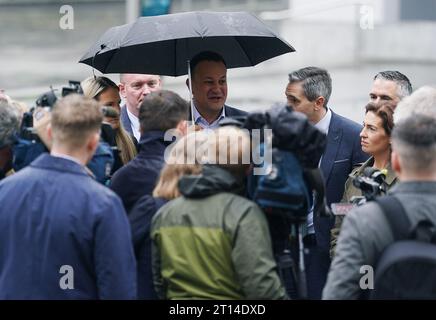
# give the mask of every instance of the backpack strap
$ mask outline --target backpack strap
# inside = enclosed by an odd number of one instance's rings
[[[411,223],[405,211],[403,206],[397,198],[393,196],[382,196],[384,197],[379,197],[374,200],[381,208],[389,224],[393,234],[395,242],[396,241],[408,238],[410,230]]]

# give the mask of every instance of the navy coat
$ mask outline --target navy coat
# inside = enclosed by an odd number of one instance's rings
[[[112,191],[93,180],[86,172],[82,166],[70,160],[43,154],[21,171],[0,182],[0,299],[136,299],[136,267],[128,221],[120,200]],[[72,289],[61,289],[62,277],[73,274]],[[72,267],[73,273],[63,271],[62,266]]]
[[[138,292],[138,299],[158,299],[157,295],[154,289],[152,270],[152,260],[151,256],[152,244],[150,236],[151,223],[152,219],[157,212],[167,201],[167,200],[160,198],[155,198],[150,195],[145,195],[138,200],[129,215],[129,220],[131,227],[133,244],[136,258],[137,258]]]
[[[341,201],[344,191],[346,180],[354,167],[365,162],[370,156],[362,151],[360,140],[361,125],[337,114],[332,111],[332,116],[327,137],[327,145],[321,161],[320,167],[323,174],[326,185],[326,196],[328,205]],[[328,251],[330,246],[330,230],[334,224],[334,218],[329,219],[314,217],[314,224],[317,237],[317,243]]]
[[[171,142],[164,142],[164,132],[158,131],[150,131],[144,133],[139,144],[139,152],[137,156],[114,174],[111,181],[110,188],[119,195],[122,200],[126,212],[129,213],[136,201],[145,194],[151,194],[155,186],[156,181],[164,164],[164,155],[165,149]]]
[[[245,116],[249,114],[245,111],[235,108],[231,107],[227,105],[224,105],[225,111],[225,115],[226,117]],[[188,121],[192,120],[191,117],[191,108],[189,108],[189,110]],[[126,114],[127,116],[127,111]]]
[[[225,105],[225,113],[226,117],[240,116],[244,116],[248,114],[247,112],[236,108],[231,107],[227,105]]]

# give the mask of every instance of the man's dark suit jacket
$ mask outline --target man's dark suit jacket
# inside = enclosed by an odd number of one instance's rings
[[[247,112],[236,108],[231,107],[227,105],[224,105],[225,111],[225,117],[226,117],[244,116],[248,114]],[[189,112],[188,120],[192,120],[191,117],[191,109],[190,107]]]
[[[123,127],[129,134],[133,136],[133,132],[131,126],[131,122],[128,116],[127,110],[127,106],[125,105],[121,107],[121,111],[120,115],[121,121]]]
[[[332,116],[327,137],[327,145],[324,153],[322,157],[320,167],[324,177],[326,186],[326,196],[328,204],[339,202],[343,196],[345,183],[353,168],[357,165],[367,160],[369,156],[362,151],[359,136],[362,126],[357,123],[352,121],[337,114],[332,111]],[[307,266],[308,290],[309,298],[321,299],[322,290],[325,284],[330,264],[329,248],[330,246],[330,231],[334,224],[334,217],[328,218],[314,216],[314,224],[316,239],[316,245],[308,258],[310,266]]]

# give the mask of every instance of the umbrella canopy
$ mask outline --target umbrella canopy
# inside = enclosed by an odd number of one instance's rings
[[[228,68],[253,66],[261,62],[286,53],[296,51],[293,47],[281,39],[260,20],[252,14],[245,12],[188,12],[181,13],[139,18],[135,22],[111,28],[92,46],[79,62],[87,64],[104,73],[141,73],[174,76],[186,75],[188,71],[187,62],[194,56],[203,51],[213,51],[219,53],[225,60]]]

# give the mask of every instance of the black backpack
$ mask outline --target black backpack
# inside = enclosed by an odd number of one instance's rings
[[[428,220],[422,220],[415,226],[412,225],[401,204],[398,199],[393,196],[379,197],[375,200],[381,207],[388,221],[394,236],[394,242],[385,249],[378,261],[375,271],[374,290],[371,290],[370,299],[436,299],[436,229],[433,223]]]

